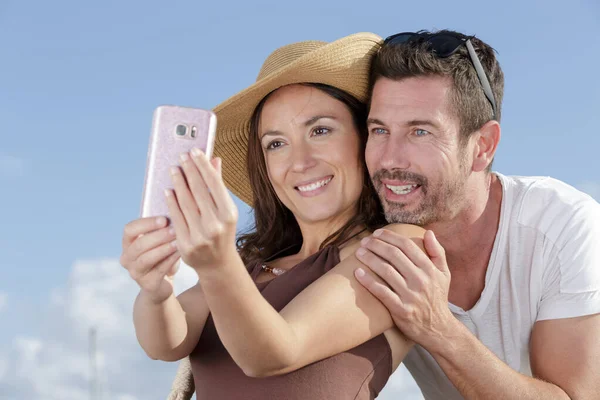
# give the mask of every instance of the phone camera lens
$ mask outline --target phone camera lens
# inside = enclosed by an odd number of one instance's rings
[[[178,136],[185,136],[187,132],[187,126],[181,124],[176,126],[176,130],[175,131]]]

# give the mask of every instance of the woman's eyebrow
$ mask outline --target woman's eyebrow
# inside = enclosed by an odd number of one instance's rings
[[[319,115],[312,117],[305,121],[304,124],[305,127],[308,127],[314,124],[318,121],[322,119],[327,119],[336,120],[338,119],[334,116],[328,115]],[[276,130],[269,130],[261,134],[260,139],[264,138],[266,136],[277,136],[282,135],[284,134],[280,131]]]
[[[329,115],[318,115],[309,119],[304,123],[305,127],[311,126],[319,120],[322,119],[329,119],[336,120],[337,118],[333,116]]]
[[[270,130],[261,134],[260,138],[261,140],[266,136],[277,136],[282,135],[282,132],[281,132],[277,130]]]

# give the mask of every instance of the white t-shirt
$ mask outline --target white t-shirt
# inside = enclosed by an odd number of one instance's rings
[[[509,177],[496,173],[502,185],[503,193],[499,226],[485,278],[485,287],[478,302],[469,312],[449,303],[452,312],[482,343],[511,368],[531,377],[529,353],[530,334],[536,321],[574,317],[600,313],[600,204],[587,195],[560,181],[546,177]],[[420,346],[416,346],[407,356],[404,363],[418,384],[427,400],[446,400],[463,399],[431,355]]]

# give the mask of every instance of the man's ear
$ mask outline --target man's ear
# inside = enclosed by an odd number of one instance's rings
[[[497,121],[493,120],[483,125],[474,135],[473,140],[474,140],[473,153],[473,163],[472,167],[474,172],[479,172],[485,170],[492,162],[501,137],[501,130],[500,125]]]

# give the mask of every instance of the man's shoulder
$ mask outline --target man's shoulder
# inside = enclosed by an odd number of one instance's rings
[[[587,194],[560,180],[546,176],[505,176],[497,174],[503,185],[507,203],[511,203],[511,220],[524,227],[536,229],[550,238],[556,238],[567,226],[571,226],[590,223],[599,224],[600,210],[600,204]]]

